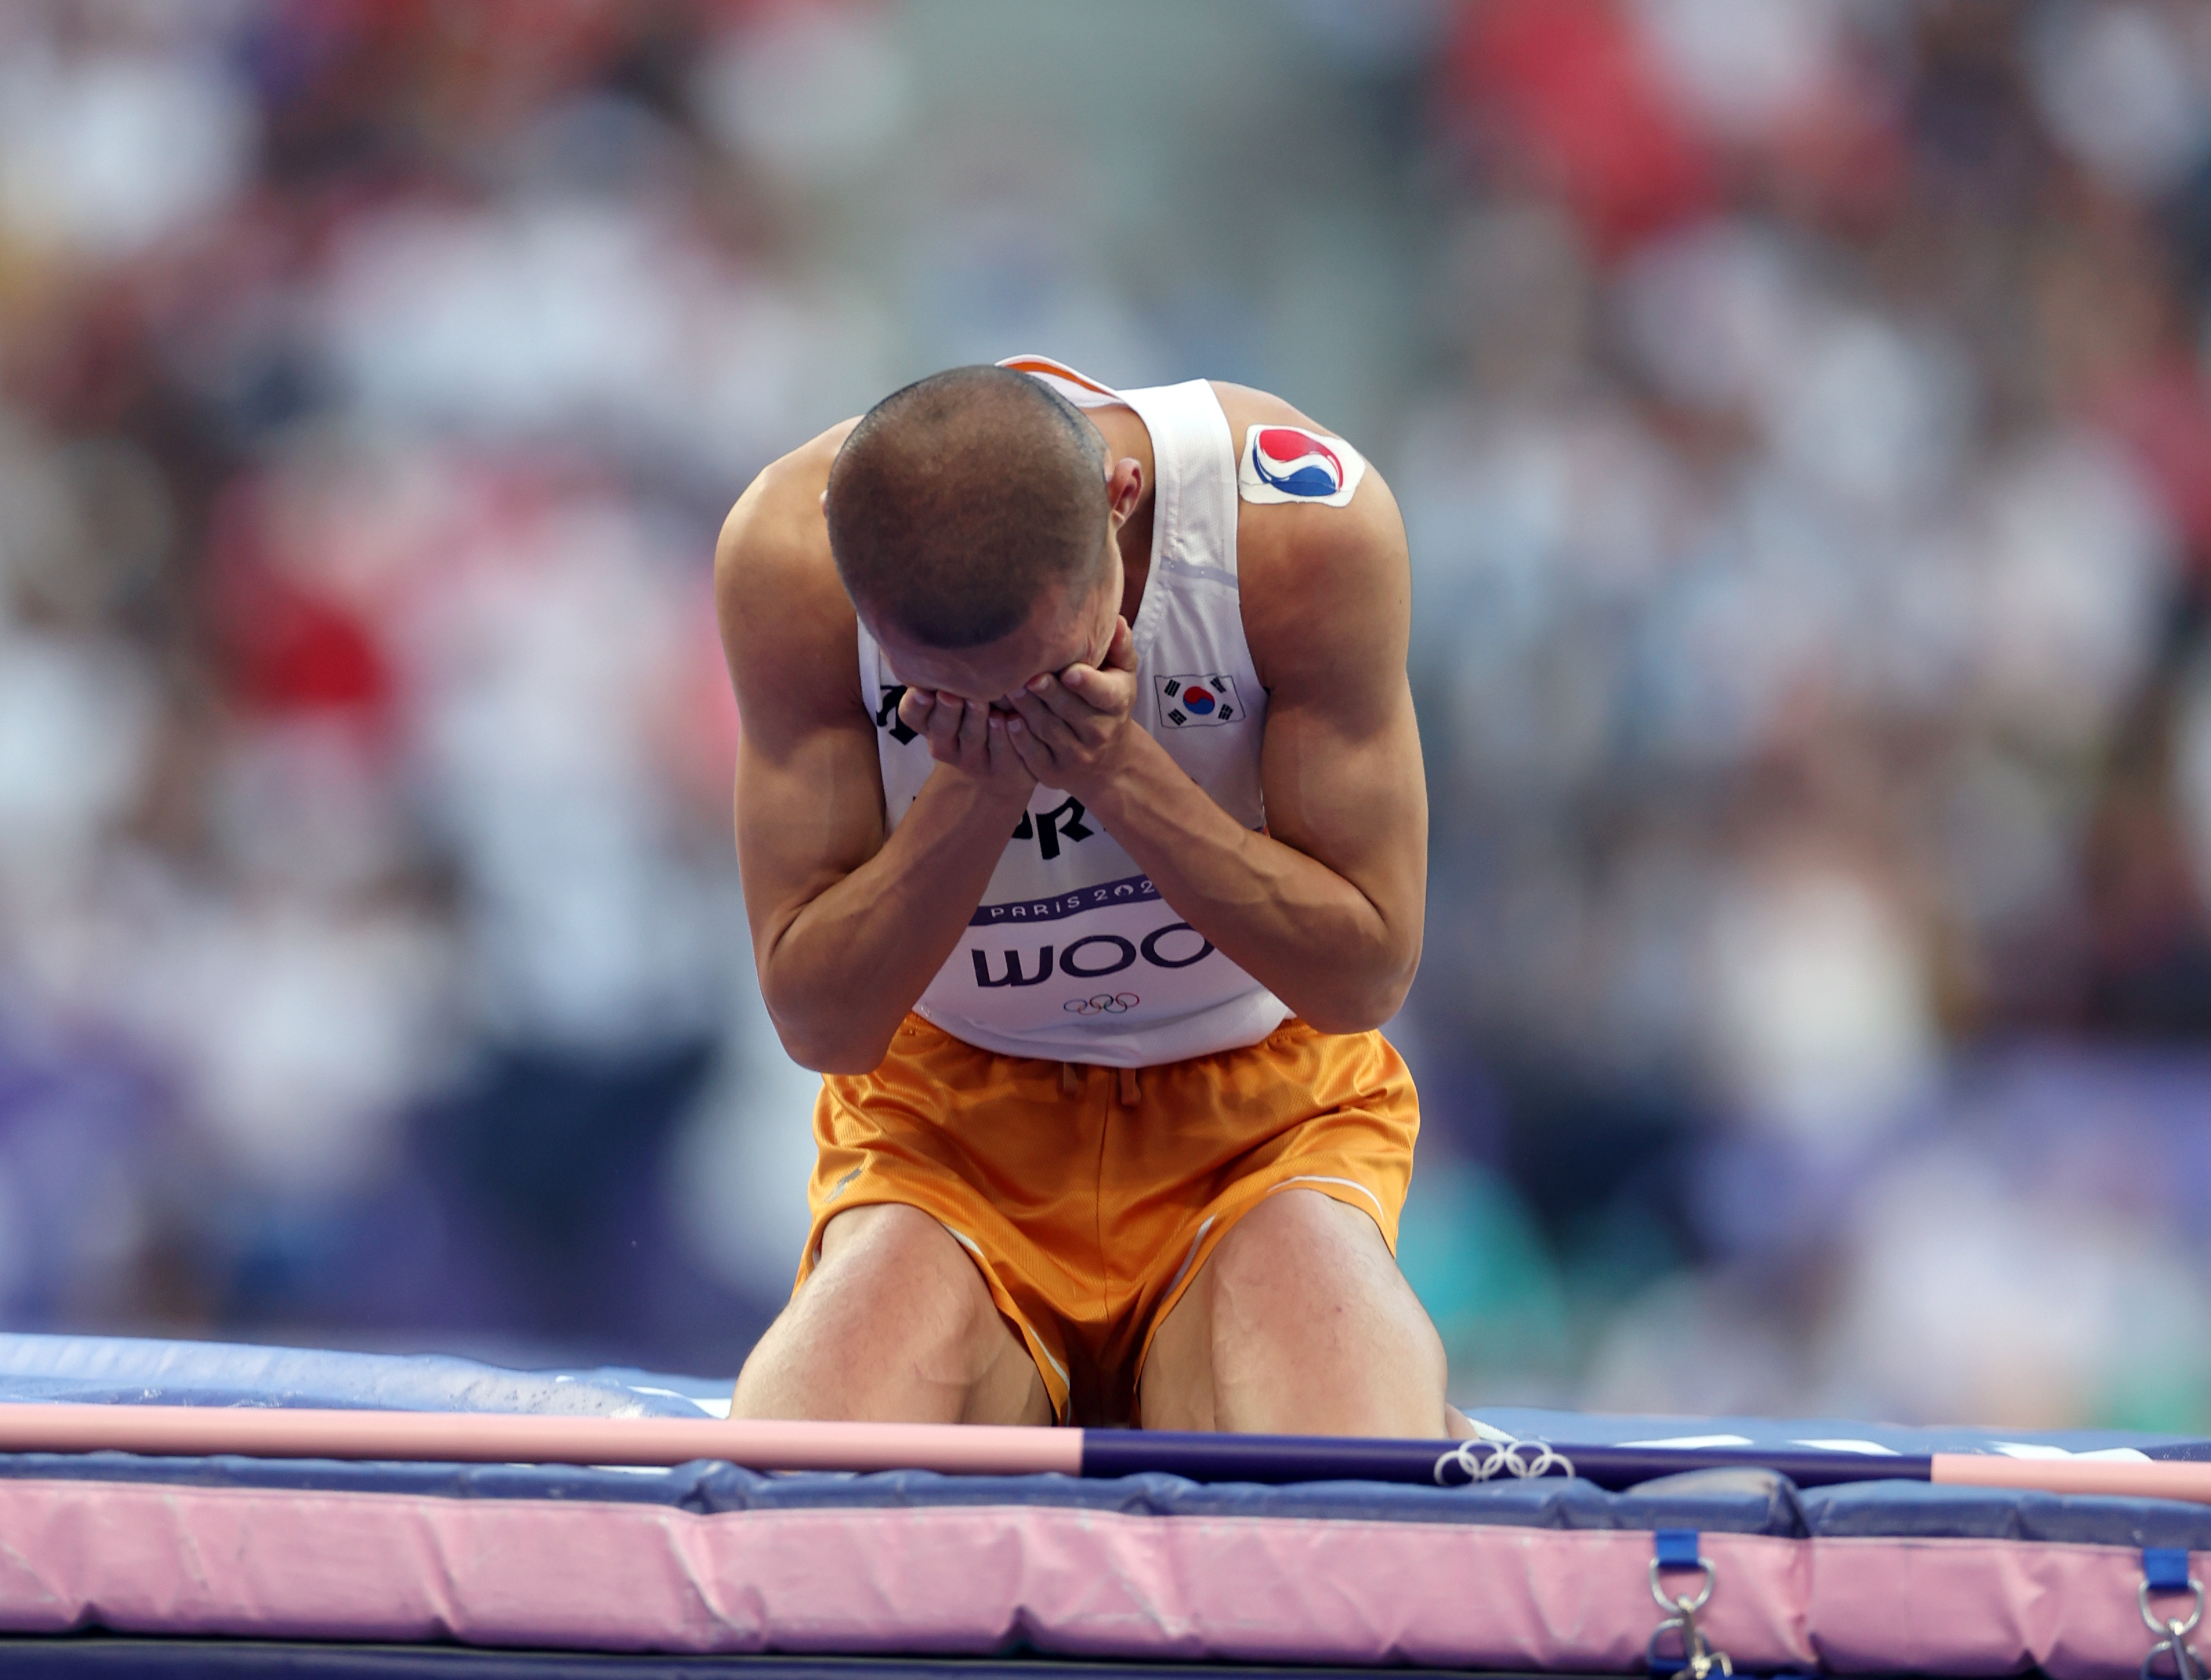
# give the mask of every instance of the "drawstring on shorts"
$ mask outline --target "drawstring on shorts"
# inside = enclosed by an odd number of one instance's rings
[[[1136,1068],[1124,1067],[1118,1069],[1117,1095],[1119,1106],[1132,1109],[1142,1103],[1142,1091]],[[1063,1097],[1072,1100],[1082,1095],[1084,1075],[1079,1069],[1081,1065],[1063,1061],[1061,1083]]]

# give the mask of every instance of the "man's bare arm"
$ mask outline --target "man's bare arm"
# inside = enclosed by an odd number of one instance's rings
[[[979,753],[973,772],[942,760],[959,756],[960,718],[935,719],[930,744],[940,760],[916,801],[887,839],[874,719],[860,688],[855,617],[828,561],[817,498],[836,433],[765,472],[732,511],[718,546],[715,579],[718,615],[742,722],[736,791],[736,843],[762,995],[786,1050],[802,1064],[821,1072],[865,1073],[879,1063],[898,1025],[952,951],[981,897],[1033,783],[1025,773],[989,775],[980,714],[966,720]]]
[[[1427,808],[1419,740],[1405,670],[1409,630],[1409,570],[1402,522],[1385,484],[1371,470],[1348,507],[1276,506],[1245,521],[1245,615],[1248,642],[1269,696],[1262,768],[1269,831],[1249,832],[1221,810],[1126,713],[1134,697],[1132,672],[1072,668],[1063,680],[1040,680],[1020,706],[1039,776],[1076,792],[1193,928],[1314,1025],[1330,1031],[1361,1030],[1385,1021],[1399,1006],[1419,963],[1425,892]],[[1096,722],[1084,715],[1105,702]]]

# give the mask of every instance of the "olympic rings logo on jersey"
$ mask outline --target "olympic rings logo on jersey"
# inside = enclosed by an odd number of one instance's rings
[[[1114,994],[1098,994],[1087,998],[1069,1000],[1062,1006],[1066,1012],[1079,1015],[1118,1015],[1140,1004],[1142,1000],[1138,994],[1121,993]]]

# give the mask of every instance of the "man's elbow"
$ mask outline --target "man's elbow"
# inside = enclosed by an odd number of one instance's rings
[[[1378,1029],[1398,1012],[1396,1005],[1366,1000],[1328,1000],[1313,1007],[1299,1007],[1295,1012],[1300,1019],[1320,1032],[1334,1035],[1360,1034]]]
[[[1354,1034],[1378,1029],[1400,1012],[1417,969],[1417,953],[1410,960],[1366,976],[1344,976],[1326,994],[1298,1000],[1293,1005],[1300,1018],[1319,1031],[1332,1034]]]
[[[833,1075],[859,1075],[869,1073],[881,1064],[888,1049],[888,1036],[865,1036],[855,1033],[850,1024],[778,1010],[771,1001],[768,1011],[783,1048],[792,1061],[812,1072]]]
[[[790,1030],[778,1024],[778,1035],[787,1055],[803,1068],[827,1075],[861,1075],[873,1072],[881,1062],[887,1049],[887,1042],[864,1042],[848,1035]]]

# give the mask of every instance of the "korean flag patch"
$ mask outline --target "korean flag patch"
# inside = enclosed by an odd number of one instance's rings
[[[1242,722],[1245,714],[1233,678],[1215,674],[1159,677],[1155,680],[1161,724],[1170,729],[1228,725]]]
[[[1365,460],[1342,439],[1285,425],[1250,426],[1239,467],[1239,493],[1243,500],[1255,504],[1303,502],[1330,506],[1345,506],[1354,496],[1365,470]]]

